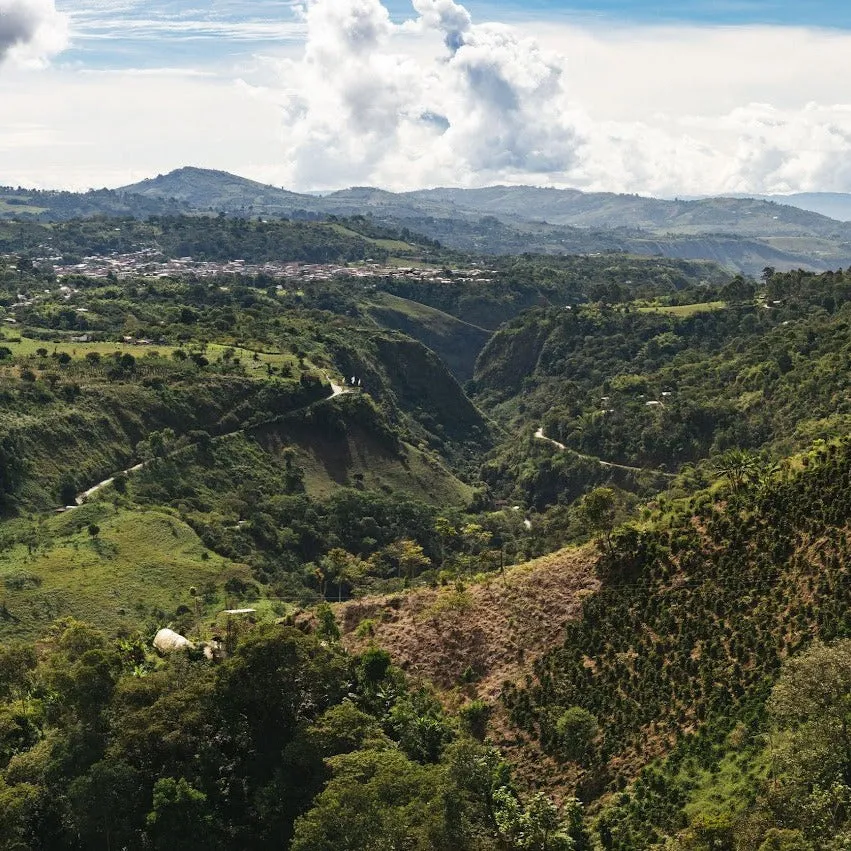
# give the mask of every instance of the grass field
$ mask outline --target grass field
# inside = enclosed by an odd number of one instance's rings
[[[215,583],[219,599],[208,604],[203,614],[209,617],[225,606],[223,584],[232,576],[249,579],[247,568],[226,561],[207,551],[193,531],[178,519],[166,513],[154,511],[129,511],[115,508],[112,504],[95,502],[74,511],[48,518],[38,527],[38,546],[31,549],[21,542],[0,553],[0,599],[9,614],[0,619],[0,638],[35,637],[44,633],[47,626],[58,617],[72,616],[99,626],[109,634],[154,625],[164,626],[179,605],[193,606],[190,587],[202,588],[207,583]],[[88,533],[89,523],[94,523],[101,529],[95,538]]]
[[[9,203],[7,199],[0,197],[0,215],[13,215],[28,214],[37,215],[46,212],[46,208],[28,204],[22,204],[18,203],[14,204]]]
[[[170,357],[177,347],[166,345],[136,345],[131,343],[107,342],[54,342],[38,340],[23,336],[17,342],[19,335],[7,329],[6,334],[0,334],[0,344],[9,348],[15,357],[34,357],[39,349],[46,349],[49,355],[55,353],[66,353],[76,359],[83,359],[89,352],[96,352],[105,358],[116,353],[124,354],[128,353],[137,358],[143,358],[147,355],[157,354],[161,356]],[[226,351],[230,350],[248,370],[264,370],[267,364],[277,368],[288,364],[293,370],[298,368],[298,358],[290,353],[265,353],[223,344],[209,343],[203,351],[208,360],[215,361],[222,357]],[[194,351],[194,347],[190,346],[185,351]]]
[[[657,305],[643,306],[638,308],[638,312],[649,313],[663,313],[685,318],[701,313],[711,312],[721,310],[727,307],[726,303],[721,301],[695,304],[668,306]]]
[[[427,262],[418,257],[414,262],[410,256],[390,256],[386,262],[386,266],[397,268],[406,268],[414,266],[418,269],[431,269],[433,270],[442,268],[439,264]]]
[[[417,247],[409,243],[399,240],[370,238],[349,229],[342,225],[334,224],[331,228],[341,235],[363,240],[378,247],[391,252],[395,252],[408,253],[417,251]]]
[[[430,306],[385,292],[376,292],[370,299],[371,303],[377,307],[387,308],[403,315],[410,319],[427,325],[439,333],[455,333],[466,326],[481,331],[486,330]]]
[[[681,771],[681,778],[694,787],[689,802],[684,808],[687,816],[705,815],[721,817],[744,811],[750,798],[769,772],[769,759],[766,752],[747,750],[739,752],[733,751],[726,754],[720,763],[717,771],[710,771],[694,769]]]
[[[422,500],[432,504],[462,506],[469,503],[473,495],[473,489],[459,480],[439,462],[412,446],[403,443],[402,458],[389,456],[366,434],[356,434],[336,444],[315,439],[298,447],[299,463],[305,471],[305,487],[308,494],[315,499],[327,499],[341,486],[352,486],[359,480],[366,489],[379,489],[406,494],[414,493]]]

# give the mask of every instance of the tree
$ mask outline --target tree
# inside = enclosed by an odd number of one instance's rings
[[[440,832],[442,820],[441,770],[437,767],[418,765],[397,751],[388,749],[359,751],[331,758],[332,778],[316,798],[312,809],[296,821],[291,851],[371,851],[375,849],[410,849],[435,847],[430,840]]]
[[[146,820],[146,834],[153,848],[159,851],[192,851],[202,845],[210,847],[212,818],[207,805],[207,796],[193,787],[183,778],[164,777],[158,780],[153,788],[153,807]]]
[[[333,610],[329,604],[324,602],[316,608],[316,614],[317,624],[316,631],[317,635],[327,641],[338,641],[340,638],[340,631]]]
[[[738,304],[749,302],[753,300],[755,295],[755,288],[753,284],[745,279],[741,275],[737,275],[734,279],[724,286],[721,290],[720,295],[723,300],[731,303]]]
[[[716,460],[715,465],[716,472],[721,476],[726,477],[734,494],[739,494],[745,486],[752,483],[759,477],[759,459],[754,453],[739,449],[730,449]]]
[[[525,806],[512,787],[507,785],[495,790],[493,797],[494,814],[498,830],[505,845],[513,849],[523,849],[527,851],[590,851],[593,843],[585,827],[581,802],[574,798],[568,799],[561,810],[543,793],[536,793]]]
[[[17,260],[15,267],[19,274],[19,280],[22,280],[25,274],[31,274],[34,270],[34,264],[32,258],[27,255],[20,255]]]
[[[768,702],[768,710],[774,724],[769,750],[774,781],[770,788],[770,798],[774,810],[782,815],[786,824],[798,825],[813,838],[834,833],[844,822],[844,814],[851,805],[851,639],[844,639],[830,646],[816,642],[805,652],[787,662]]]
[[[0,698],[9,698],[22,700],[29,687],[31,673],[36,668],[37,660],[36,653],[32,646],[22,642],[11,642],[0,646]]]
[[[130,847],[135,839],[144,814],[139,805],[144,796],[142,778],[134,768],[119,760],[104,760],[93,765],[88,772],[71,783],[68,791],[76,829],[88,848],[96,848],[101,842],[107,850]]]
[[[342,588],[344,583],[353,583],[363,572],[363,565],[360,559],[341,548],[333,548],[321,561],[321,565],[324,576],[329,579],[336,581],[338,602],[342,602]]]
[[[0,437],[0,503],[9,499],[17,490],[23,482],[26,470],[23,449],[18,439],[10,435]]]
[[[19,783],[9,786],[0,776],[0,823],[3,829],[0,833],[0,847],[5,851],[14,851],[37,848],[43,839],[39,826],[39,818],[45,792],[42,788],[30,783]]]
[[[270,627],[256,629],[218,670],[215,697],[218,709],[233,732],[241,737],[252,775],[272,771],[281,753],[297,731],[342,698],[348,683],[348,662],[335,645],[324,646],[314,637],[305,635],[293,628]]]
[[[423,688],[398,698],[390,711],[388,731],[394,740],[398,741],[400,747],[407,757],[423,764],[434,764],[438,763],[447,744],[453,740],[454,734],[440,703],[431,693]]]
[[[69,506],[75,504],[77,492],[78,492],[77,483],[75,479],[71,473],[67,472],[62,475],[59,488],[59,495],[62,506]]]
[[[813,851],[813,845],[805,839],[800,830],[787,830],[772,828],[766,833],[764,842],[760,846],[758,851]]]
[[[425,554],[422,546],[412,540],[405,538],[397,541],[387,547],[385,551],[392,561],[396,561],[397,571],[397,576],[403,576],[410,582],[416,574],[430,565],[430,560]]]
[[[445,517],[439,515],[434,522],[434,528],[439,540],[440,546],[440,567],[443,568],[445,564],[447,556],[447,551],[452,542],[457,536],[458,532],[455,524]]]
[[[483,741],[487,730],[487,726],[493,709],[484,701],[476,699],[463,706],[459,710],[459,716],[462,727],[471,736],[479,741]]]
[[[362,654],[358,669],[360,681],[371,688],[375,688],[386,677],[391,665],[391,657],[385,650],[375,647],[371,647]]]
[[[616,514],[616,504],[615,493],[611,488],[601,487],[595,489],[586,495],[580,504],[580,512],[591,531],[598,535],[602,535],[607,552],[611,553],[612,548],[611,537],[615,522]]]
[[[555,724],[561,754],[568,760],[585,765],[592,759],[595,751],[595,744],[599,729],[597,719],[588,711],[580,707],[574,706],[564,711]]]

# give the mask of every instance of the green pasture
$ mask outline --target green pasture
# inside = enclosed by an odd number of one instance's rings
[[[223,585],[232,576],[248,579],[248,569],[208,552],[194,532],[177,518],[165,512],[118,509],[108,503],[96,502],[45,520],[0,554],[0,603],[4,604],[0,621],[0,638],[39,636],[57,618],[71,616],[95,624],[109,634],[151,625],[164,626],[179,605],[194,606],[190,588],[200,589],[211,582],[218,590],[219,599],[204,606],[203,616],[213,614],[224,605]],[[98,528],[96,536],[89,533],[92,523]]]
[[[638,311],[644,313],[660,313],[667,314],[683,318],[687,318],[702,313],[712,312],[725,309],[728,305],[722,301],[701,303],[686,305],[652,305],[639,307]]]

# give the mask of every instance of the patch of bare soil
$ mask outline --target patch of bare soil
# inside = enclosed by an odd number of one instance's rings
[[[505,680],[516,681],[529,671],[537,658],[563,641],[565,624],[580,617],[582,599],[600,587],[595,575],[596,552],[592,546],[567,549],[494,575],[485,583],[413,591],[409,593],[352,601],[336,608],[345,646],[357,652],[373,643],[389,651],[395,663],[414,676],[424,678],[446,693],[461,685],[464,696],[495,701]]]

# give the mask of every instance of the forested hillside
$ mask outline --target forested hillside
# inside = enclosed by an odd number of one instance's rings
[[[146,251],[168,258],[190,257],[198,261],[225,261],[238,259],[253,263],[280,261],[312,263],[343,263],[371,258],[383,260],[390,256],[387,248],[380,244],[380,238],[393,239],[396,233],[372,228],[365,222],[355,223],[364,234],[334,223],[315,223],[280,221],[252,221],[241,218],[173,216],[149,216],[144,222],[134,218],[108,219],[101,217],[83,220],[76,219],[51,226],[18,222],[0,222],[0,253],[13,253],[65,264],[88,255],[104,255]],[[410,246],[398,245],[402,252]]]
[[[777,460],[817,439],[843,435],[848,423],[847,379],[848,368],[846,304],[851,292],[845,275],[770,274],[758,299],[755,286],[737,278],[716,293],[720,301],[687,306],[598,304],[571,309],[530,312],[502,328],[487,345],[477,364],[474,386],[478,403],[515,428],[525,423],[540,425],[545,435],[564,446],[563,452],[549,444],[547,455],[564,467],[586,455],[625,466],[694,476],[694,465],[730,450],[760,451]],[[521,443],[510,448],[498,476],[516,481],[512,471],[528,453],[544,449]]]
[[[0,225],[0,800],[0,849],[167,848],[462,851],[842,851],[851,835],[851,766],[845,732],[851,674],[849,600],[851,273],[764,270],[757,279],[732,274],[710,263],[624,255],[491,257],[449,251],[409,231],[384,229],[368,218],[295,222],[177,216]]]

